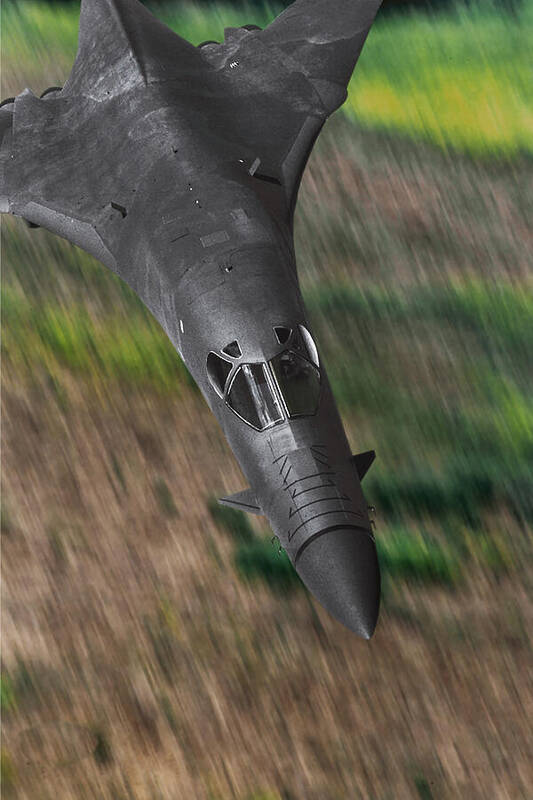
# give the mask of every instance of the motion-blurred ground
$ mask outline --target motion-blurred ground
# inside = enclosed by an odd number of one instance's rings
[[[375,637],[367,644],[336,623],[300,586],[285,558],[272,547],[265,521],[219,510],[211,499],[246,486],[221,431],[160,328],[127,287],[84,253],[42,230],[28,230],[20,220],[3,220],[3,449],[2,544],[3,564],[2,787],[5,795],[26,799],[353,800],[450,799],[516,800],[533,798],[531,647],[531,526],[533,519],[533,339],[531,106],[525,56],[531,5],[509,18],[486,7],[434,17],[412,16],[378,22],[363,53],[346,108],[327,122],[303,178],[296,221],[299,273],[315,331],[355,453],[374,447],[379,457],[364,482],[367,498],[377,506],[376,529],[384,578],[382,614]],[[73,61],[78,10],[26,4],[3,6],[3,96],[63,83]],[[221,37],[223,24],[265,23],[273,12],[171,8],[164,17],[192,41]]]

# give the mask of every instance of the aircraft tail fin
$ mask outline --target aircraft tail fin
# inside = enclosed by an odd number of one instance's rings
[[[354,3],[343,0],[295,0],[264,29],[257,36],[264,44],[272,46],[307,76],[317,91],[329,115],[344,102],[347,96],[347,87],[365,41],[382,0],[362,0]]]
[[[359,454],[355,454],[351,456],[351,460],[355,465],[360,481],[362,480],[375,459],[376,454],[374,450],[370,450]]]
[[[263,512],[252,489],[247,489],[236,493],[228,497],[219,498],[218,502],[223,505],[235,508],[239,510],[258,515],[262,515]]]
[[[196,61],[200,65],[200,58],[196,47],[175,33],[160,21],[138,0],[82,0],[81,7],[77,56],[70,76],[63,90],[63,96],[74,94],[86,94],[98,100],[126,91],[136,85],[175,77],[188,72]]]

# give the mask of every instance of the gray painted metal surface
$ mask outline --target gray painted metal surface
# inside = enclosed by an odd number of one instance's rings
[[[362,637],[372,636],[379,610],[380,578],[375,544],[360,481],[373,458],[373,452],[352,457],[323,363],[312,339],[297,277],[293,237],[293,216],[301,176],[314,143],[327,117],[345,101],[347,84],[381,0],[297,0],[266,27],[225,28],[223,41],[194,46],[160,23],[138,0],[82,0],[77,56],[67,83],[36,97],[28,88],[0,108],[0,209],[52,231],[92,254],[129,284],[156,317],[185,362],[221,426],[251,488],[221,501],[266,517],[305,584],[330,613]]]

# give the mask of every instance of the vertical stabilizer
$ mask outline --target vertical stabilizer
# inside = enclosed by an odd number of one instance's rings
[[[197,50],[192,44],[179,36],[153,16],[139,0],[82,0],[77,54],[72,71],[63,90],[64,95],[84,94],[100,101],[132,89],[136,86],[156,81],[168,80],[190,72],[197,64],[201,68],[202,63]]]

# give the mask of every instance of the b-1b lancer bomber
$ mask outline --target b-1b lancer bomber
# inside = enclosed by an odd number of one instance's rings
[[[266,517],[306,587],[335,618],[364,638],[371,638],[379,611],[380,575],[374,538],[360,482],[375,456],[373,451],[353,456],[308,320],[297,277],[293,236],[294,209],[301,177],[314,143],[327,118],[345,101],[350,78],[381,0],[296,0],[263,30],[254,25],[225,29],[223,42],[208,41],[195,46],[163,25],[137,0],[82,0],[77,57],[66,83],[37,96],[27,89],[0,107],[0,209],[53,232],[90,253],[129,284],[155,316],[187,366],[219,422],[250,486],[220,502]]]

